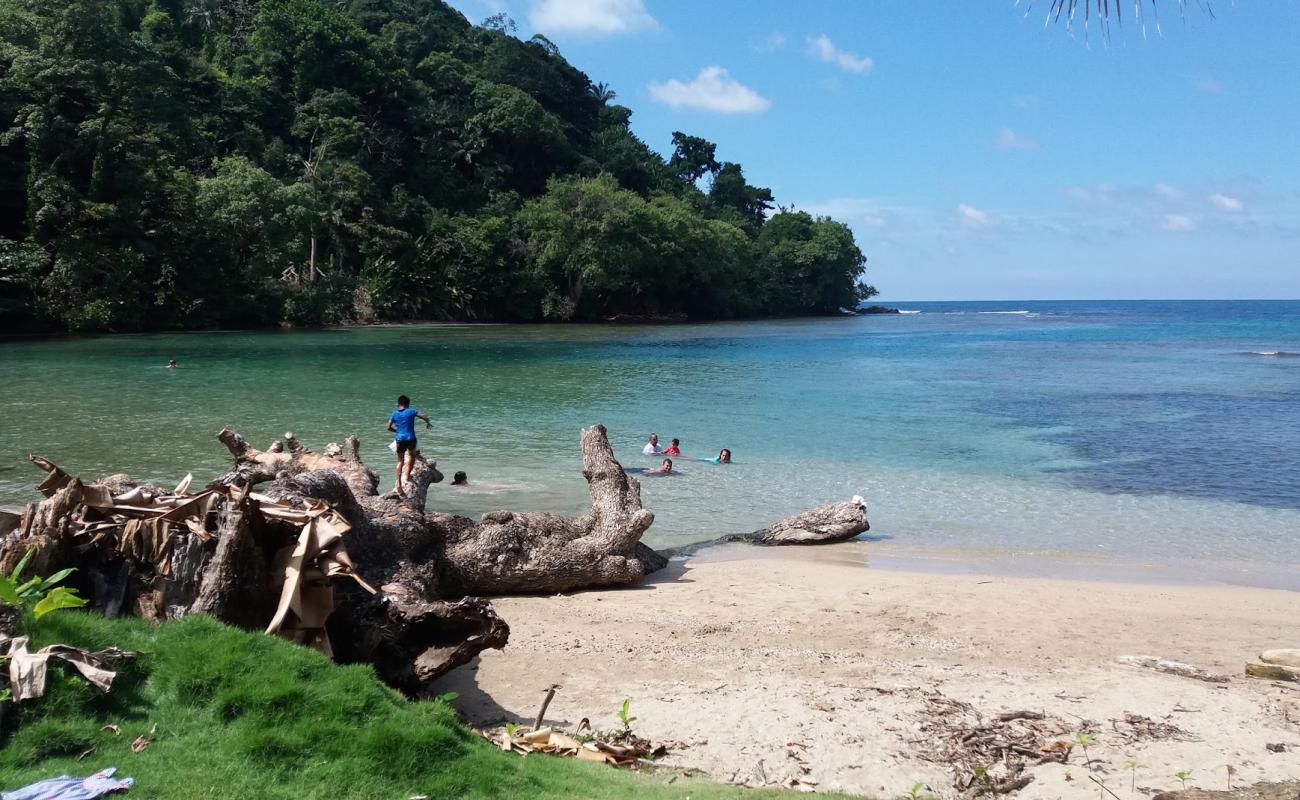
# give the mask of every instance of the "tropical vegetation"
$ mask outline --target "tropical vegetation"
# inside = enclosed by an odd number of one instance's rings
[[[631,131],[629,109],[615,102],[615,93],[569,64],[546,37],[518,38],[511,20],[499,14],[476,26],[438,0],[0,0],[0,327],[53,327],[76,331],[310,325],[372,319],[589,320],[616,316],[711,319],[746,316],[836,313],[875,292],[861,283],[865,260],[845,225],[776,205],[771,191],[751,184],[740,164],[719,160],[715,143],[678,132],[665,159]]]

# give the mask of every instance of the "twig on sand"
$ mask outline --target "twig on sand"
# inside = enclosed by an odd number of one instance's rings
[[[1007,722],[1018,719],[1035,720],[1043,720],[1045,716],[1043,712],[1024,710],[1018,710],[1014,711],[1007,711],[999,713],[996,718],[1000,721]]]
[[[545,697],[537,714],[533,727],[533,731],[541,730],[545,713],[554,697],[557,689],[562,688],[557,684],[553,684],[546,689]]]
[[[1088,779],[1102,788],[1105,792],[1109,794],[1117,800],[1121,800],[1123,799],[1093,775],[1087,775]]]

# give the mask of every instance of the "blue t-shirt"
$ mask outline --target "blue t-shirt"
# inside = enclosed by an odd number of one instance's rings
[[[411,441],[416,440],[414,425],[417,416],[419,412],[412,408],[394,410],[390,418],[394,425],[396,441]]]

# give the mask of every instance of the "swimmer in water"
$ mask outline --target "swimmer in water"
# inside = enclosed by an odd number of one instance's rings
[[[665,458],[659,467],[645,470],[645,474],[654,474],[665,475],[672,474],[673,466],[672,460]]]
[[[179,367],[175,359],[169,359],[167,365],[167,369],[175,369]]]
[[[725,448],[720,451],[719,455],[711,458],[701,458],[700,461],[716,464],[731,464],[731,451]]]
[[[463,487],[468,486],[467,474],[463,471],[457,471],[454,475],[450,486]]]
[[[663,451],[663,455],[674,456],[679,456],[681,455],[679,439],[673,438],[668,448]]]

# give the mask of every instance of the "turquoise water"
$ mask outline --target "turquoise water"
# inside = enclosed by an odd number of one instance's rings
[[[121,471],[166,484],[192,470],[200,481],[220,472],[228,460],[213,434],[226,423],[263,443],[290,429],[314,447],[356,432],[366,457],[391,485],[385,425],[393,397],[404,392],[436,421],[422,441],[447,474],[462,469],[470,474],[470,489],[433,488],[432,506],[471,515],[503,507],[575,513],[586,504],[576,440],[580,427],[603,421],[625,465],[647,466],[639,450],[648,432],[682,439],[681,475],[643,479],[643,499],[658,515],[647,540],[661,547],[752,529],[811,505],[861,494],[870,502],[874,536],[911,546],[1014,552],[1063,551],[1190,563],[1231,580],[1300,586],[1300,496],[1300,357],[1254,353],[1300,353],[1300,302],[1019,302],[902,304],[911,314],[855,318],[670,326],[428,326],[292,332],[170,334],[3,343],[0,362],[7,383],[0,404],[0,505],[29,500],[35,475],[24,454],[36,451],[85,476]],[[734,450],[736,463],[726,468],[691,461],[725,447]],[[182,364],[175,372],[162,368],[170,356]]]

